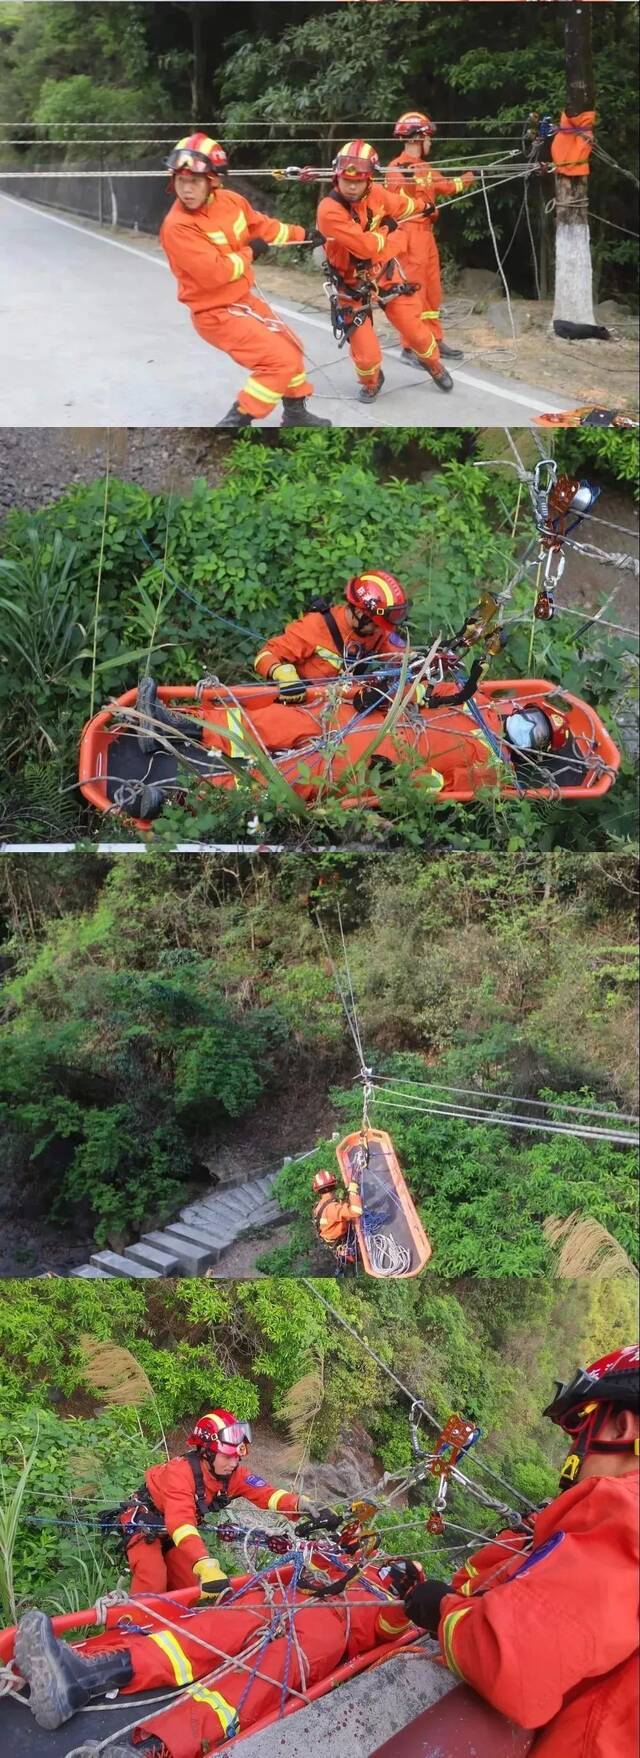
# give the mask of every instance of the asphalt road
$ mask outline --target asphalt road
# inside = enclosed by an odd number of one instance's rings
[[[0,298],[0,424],[8,426],[212,426],[225,414],[246,376],[246,371],[201,341],[176,298],[175,282],[159,249],[127,241],[0,193],[0,237],[3,259]],[[312,408],[339,426],[474,426],[527,424],[537,413],[570,407],[568,400],[550,400],[548,391],[471,367],[455,368],[455,390],[445,397],[420,370],[402,363],[398,348],[385,351],[385,388],[373,406],[362,406],[354,396],[354,373],[347,351],[338,351],[326,316],[295,303],[272,302],[299,334],[315,391]],[[278,409],[264,425],[280,425]]]

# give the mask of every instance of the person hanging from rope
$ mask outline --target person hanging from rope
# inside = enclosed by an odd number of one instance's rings
[[[441,279],[440,260],[434,229],[438,217],[437,196],[459,196],[476,181],[474,171],[469,171],[455,177],[446,177],[427,163],[435,130],[433,122],[423,113],[411,111],[400,117],[394,127],[394,137],[403,143],[399,155],[390,161],[385,182],[386,189],[411,195],[416,189],[423,192],[432,211],[429,217],[416,221],[410,220],[403,225],[398,254],[407,279],[418,283],[424,308],[423,316],[428,319],[438,340],[440,358],[459,361],[465,358],[461,350],[453,348],[443,341],[441,317]],[[403,347],[402,358],[413,362],[413,351]]]
[[[338,1669],[348,1661],[405,1638],[412,1625],[393,1587],[388,1564],[368,1564],[342,1585],[345,1568],[315,1551],[311,1560],[314,1582],[298,1587],[299,1572],[288,1562],[235,1594],[231,1588],[215,1607],[194,1610],[170,1601],[166,1613],[150,1620],[142,1607],[145,1629],[129,1632],[125,1624],[75,1646],[56,1640],[49,1617],[34,1608],[22,1618],[15,1641],[15,1662],[30,1687],[29,1708],[40,1726],[53,1731],[108,1692],[125,1696],[153,1689],[182,1692],[175,1704],[137,1707],[135,1730],[108,1743],[109,1758],[131,1758],[134,1751],[148,1758],[200,1758],[269,1716],[275,1721],[296,1695],[306,1701],[311,1688],[325,1680],[329,1690]]]
[[[302,702],[306,693],[306,681],[335,677],[347,669],[357,675],[358,668],[371,654],[390,655],[399,660],[406,643],[407,598],[401,583],[391,574],[379,569],[351,577],[345,588],[344,601],[329,607],[321,599],[301,618],[288,624],[282,634],[269,639],[255,659],[255,669],[260,677],[278,682],[280,688],[278,700],[283,703]]]
[[[528,1520],[524,1532],[504,1531],[474,1554],[449,1584],[421,1577],[418,1564],[396,1573],[406,1612],[419,1627],[437,1636],[447,1666],[499,1711],[522,1728],[537,1730],[532,1749],[535,1758],[630,1758],[638,1751],[637,1690],[638,1507],[640,1434],[640,1352],[637,1345],[616,1349],[558,1387],[544,1414],[568,1433],[572,1445],[561,1471],[559,1495]]]
[[[431,204],[423,190],[391,192],[373,178],[380,161],[373,146],[359,138],[343,146],[333,161],[333,192],[321,200],[317,212],[317,226],[323,240],[332,288],[332,317],[335,334],[346,339],[360,384],[359,399],[370,403],[378,394],[385,379],[381,367],[382,353],[373,322],[373,310],[379,306],[399,333],[403,343],[442,391],[451,391],[454,383],[441,361],[437,337],[431,320],[424,314],[424,300],[418,282],[411,282],[397,259],[403,245],[401,220],[414,219],[416,224],[427,224],[426,213]]]
[[[160,240],[178,285],[178,300],[189,306],[195,329],[203,339],[249,369],[251,374],[219,426],[242,428],[268,416],[281,400],[283,405],[282,427],[329,427],[331,422],[308,412],[305,399],[314,390],[306,375],[302,343],[255,291],[252,263],[272,245],[282,246],[310,239],[305,228],[264,215],[222,182],[229,163],[223,146],[200,130],[180,140],[167,161],[175,201],[160,228]]]
[[[319,1199],[314,1207],[313,1220],[320,1241],[335,1254],[337,1264],[342,1270],[350,1267],[357,1262],[357,1245],[355,1241],[355,1223],[363,1218],[364,1209],[358,1185],[355,1180],[350,1180],[343,1199],[336,1196],[337,1180],[333,1173],[322,1168],[313,1178],[312,1191]]]
[[[187,1441],[188,1453],[150,1468],[131,1502],[119,1511],[119,1525],[132,1578],[132,1593],[161,1592],[200,1583],[203,1595],[216,1596],[229,1585],[217,1562],[210,1555],[199,1529],[210,1511],[222,1511],[232,1500],[242,1497],[260,1508],[273,1510],[293,1521],[310,1512],[308,1499],[275,1487],[245,1465],[251,1443],[251,1428],[224,1409],[215,1409],[199,1419]]]

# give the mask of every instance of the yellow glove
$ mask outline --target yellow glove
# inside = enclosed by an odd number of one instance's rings
[[[353,1180],[349,1182],[347,1189],[347,1193],[349,1196],[358,1195],[360,1194],[358,1184]]]
[[[193,1565],[193,1572],[199,1579],[202,1597],[213,1598],[217,1597],[224,1593],[230,1586],[229,1578],[224,1575],[217,1561],[209,1556],[200,1559]]]
[[[296,668],[293,664],[282,662],[271,669],[271,678],[280,685],[278,701],[286,704],[301,702],[305,699],[306,691],[306,685],[297,672]]]

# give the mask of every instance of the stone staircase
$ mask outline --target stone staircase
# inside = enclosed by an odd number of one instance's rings
[[[159,1278],[163,1277],[202,1276],[242,1237],[267,1229],[289,1218],[271,1193],[280,1167],[247,1181],[226,1181],[207,1194],[200,1196],[181,1210],[176,1220],[160,1229],[146,1233],[139,1242],[125,1247],[122,1253],[107,1249],[96,1251],[89,1262],[71,1271],[70,1275],[87,1279],[127,1277]],[[306,1155],[295,1156],[298,1161],[310,1156]]]

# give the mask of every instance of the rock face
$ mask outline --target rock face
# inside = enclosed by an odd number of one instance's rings
[[[533,314],[527,304],[521,301],[511,301],[511,310],[513,321],[513,328],[507,301],[503,300],[492,301],[488,304],[486,314],[493,327],[500,336],[511,337],[514,331],[517,337],[524,334],[533,326]]]

